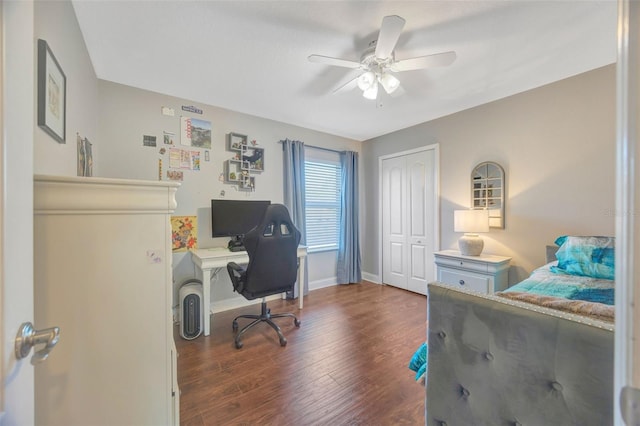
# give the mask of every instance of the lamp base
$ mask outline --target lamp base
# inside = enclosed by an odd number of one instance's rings
[[[484,241],[476,234],[464,234],[458,241],[459,250],[462,255],[471,256],[479,256],[483,249],[484,245]]]

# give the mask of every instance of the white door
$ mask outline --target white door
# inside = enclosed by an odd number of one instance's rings
[[[383,216],[383,283],[407,289],[407,252],[406,243],[408,231],[406,220],[406,162],[403,156],[382,160],[382,179],[383,185],[382,196]]]
[[[381,159],[382,239],[382,282],[426,295],[427,283],[435,278],[432,258],[436,242],[436,178],[435,147],[397,155]]]
[[[614,401],[615,413],[614,424],[621,425],[626,417],[626,425],[637,425],[640,421],[638,410],[638,395],[627,391],[640,390],[640,312],[637,308],[640,304],[640,237],[640,224],[638,213],[640,209],[640,174],[637,165],[640,161],[640,125],[637,118],[640,107],[639,74],[640,66],[640,3],[632,0],[619,1],[617,80],[617,150],[616,191],[616,308]],[[631,397],[623,403],[620,398],[625,394]]]
[[[421,294],[426,294],[428,281],[434,278],[433,254],[434,250],[433,237],[433,231],[434,219],[433,215],[435,203],[434,176],[434,152],[430,150],[406,156],[408,204],[407,212],[408,216],[408,239],[407,243],[409,255],[407,289]]]
[[[33,322],[33,141],[35,106],[35,78],[34,5],[31,1],[15,2],[0,2],[3,53],[0,90],[1,135],[0,188],[2,192],[0,211],[0,250],[2,254],[0,281],[2,297],[1,303],[3,324],[1,328],[3,347],[1,352],[2,360],[2,399],[2,425],[25,425],[34,424],[34,368],[27,359],[17,360],[14,351],[15,336],[22,322]],[[43,325],[34,325],[43,329]]]

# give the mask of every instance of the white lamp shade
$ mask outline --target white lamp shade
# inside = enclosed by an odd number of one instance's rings
[[[377,84],[375,75],[373,72],[369,71],[370,72],[366,72],[359,76],[357,82],[358,86],[361,90],[365,91],[371,88],[373,84]]]
[[[387,94],[391,94],[398,88],[400,84],[399,80],[392,75],[388,73],[383,73],[378,79],[383,87]]]
[[[489,232],[489,214],[488,210],[454,210],[454,232],[474,233]]]
[[[378,90],[378,85],[376,81],[374,79],[374,84],[368,88],[369,89],[364,90],[363,95],[366,99],[374,100],[377,98]]]

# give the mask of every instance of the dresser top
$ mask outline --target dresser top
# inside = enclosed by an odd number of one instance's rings
[[[486,254],[482,254],[478,256],[470,256],[462,255],[459,251],[455,250],[444,250],[433,253],[435,257],[445,257],[457,259],[463,259],[473,261],[490,263],[497,264],[508,262],[511,260],[511,257],[500,256],[496,255]]]

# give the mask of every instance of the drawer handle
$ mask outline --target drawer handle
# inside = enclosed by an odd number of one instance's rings
[[[459,279],[459,284],[462,285],[466,284],[465,283],[465,281],[461,279],[460,281]]]

